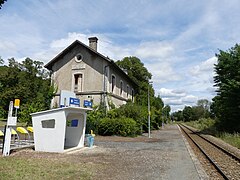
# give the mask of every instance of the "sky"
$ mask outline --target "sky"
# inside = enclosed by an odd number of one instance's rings
[[[77,39],[88,45],[88,38],[94,36],[98,37],[98,52],[114,60],[120,60],[128,56],[135,56],[139,58],[151,74],[156,96],[160,96],[163,100],[165,105],[170,105],[172,112],[183,109],[186,106],[194,106],[201,99],[207,99],[210,101],[216,94],[214,84],[214,66],[217,62],[215,55],[221,50],[227,51],[236,44],[240,42],[240,13],[239,9],[240,5],[240,0],[190,0],[90,0],[20,0],[8,0],[0,10],[0,55],[7,63],[7,59],[14,57],[16,60],[21,61],[27,57],[47,63],[70,44]]]

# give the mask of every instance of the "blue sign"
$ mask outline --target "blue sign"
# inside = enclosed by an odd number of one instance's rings
[[[71,127],[77,127],[78,125],[78,119],[75,119],[71,121]]]
[[[84,100],[84,107],[92,107],[92,102],[87,100]]]
[[[69,103],[70,107],[72,105],[80,106],[80,99],[76,98],[70,98]]]

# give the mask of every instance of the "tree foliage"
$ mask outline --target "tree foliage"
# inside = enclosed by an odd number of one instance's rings
[[[144,109],[148,106],[148,95],[149,93],[151,110],[152,113],[151,118],[154,119],[153,122],[153,126],[156,128],[162,122],[164,118],[163,119],[164,104],[162,100],[159,95],[157,97],[153,94],[155,94],[152,84],[150,82],[152,75],[147,69],[144,65],[139,58],[133,56],[127,57],[126,57],[121,60],[117,61],[116,64],[121,68],[127,71],[128,74],[131,79],[138,84],[138,87],[136,93],[136,104],[140,106]],[[169,109],[169,110],[164,112],[165,118],[169,118],[170,109],[170,106],[166,108]],[[148,126],[143,126],[146,127]]]
[[[0,0],[0,10],[2,7],[2,5],[8,0]]]
[[[189,121],[193,120],[192,115],[193,117],[193,112],[192,107],[188,106],[184,106],[186,107],[184,108],[182,114],[183,112],[183,120],[187,122],[188,121]]]
[[[139,58],[130,56],[131,57],[126,57],[121,60],[117,61],[116,63],[118,66],[126,71],[128,75],[138,86],[136,90],[136,103],[140,105],[146,105],[147,107],[148,89],[151,98],[150,102],[153,102],[154,92],[154,90],[151,84],[149,84],[150,81],[152,76],[151,74],[144,65]]]
[[[214,78],[215,86],[218,87],[217,96],[213,100],[213,104],[211,108],[219,121],[219,125],[220,129],[231,132],[235,131],[240,132],[240,75],[240,47],[237,43],[236,45],[227,51],[220,50],[219,54],[216,54],[218,61],[215,67],[216,76]]]
[[[191,106],[185,106],[183,110],[184,111],[179,111],[172,114],[173,119],[180,121],[195,121],[200,119],[205,118],[205,119],[210,117],[210,105],[211,103],[206,99],[202,99],[198,100],[198,101],[196,106],[189,107]]]
[[[0,64],[3,64],[4,62],[4,61],[0,56]]]
[[[17,62],[14,58],[8,60],[9,62],[8,66],[0,66],[0,109],[1,113],[0,114],[2,118],[6,118],[8,110],[9,102],[17,98],[20,99],[21,103],[18,119],[23,122],[31,123],[31,119],[30,114],[37,111],[45,110],[49,108],[52,97],[53,97],[54,89],[50,84],[50,79],[46,77],[48,77],[48,72],[43,69],[43,63],[39,61],[35,61],[29,58],[27,58],[23,61],[21,63]]]
[[[162,115],[164,104],[160,96],[154,97],[154,90],[152,84],[148,82],[150,82],[152,76],[151,74],[144,65],[139,58],[135,57],[126,57],[116,62],[118,66],[126,71],[128,75],[138,86],[136,90],[136,99],[135,103],[129,102],[119,108],[108,111],[106,116],[101,113],[103,111],[99,108],[89,113],[87,120],[87,131],[89,132],[90,129],[93,129],[96,133],[107,134],[113,134],[122,135],[126,132],[128,132],[128,126],[133,125],[134,129],[134,134],[140,134],[148,131],[148,94],[150,98],[151,114],[151,129],[159,129],[164,119]],[[116,123],[116,120],[127,125],[121,125],[121,129],[123,126],[125,132],[122,134],[116,131],[116,126],[119,126],[119,123]],[[169,117],[170,107],[169,105],[164,108],[166,117]],[[111,122],[115,125],[109,125],[110,129],[109,129],[107,124]],[[127,117],[128,121],[122,121]],[[115,119],[112,122],[111,119]],[[129,133],[125,134],[129,136]]]
[[[180,110],[176,112],[171,113],[173,114],[171,115],[173,120],[178,121],[183,121],[183,112]]]
[[[143,132],[147,132],[148,130],[148,110],[147,106],[141,106],[136,104],[136,103],[129,102],[126,104],[121,106],[121,107],[108,111],[107,115],[105,117],[102,112],[101,114],[101,109],[97,108],[96,108],[92,111],[88,113],[87,120],[87,132],[90,132],[90,130],[94,130],[95,133],[99,133],[104,135],[108,135],[103,131],[109,132],[109,130],[107,127],[105,122],[112,122],[108,119],[113,119],[117,120],[126,118],[131,119],[135,122],[134,125],[137,129],[134,130],[134,134],[140,134]],[[162,120],[161,111],[157,110],[154,106],[151,109],[151,129],[159,129],[162,123]],[[115,129],[113,132],[116,132],[116,128],[117,127],[111,126],[111,129]],[[116,125],[118,125],[115,121],[111,121]],[[103,122],[102,119],[106,119]],[[122,121],[123,124],[126,121]],[[123,127],[128,127],[124,125]],[[126,128],[126,132],[128,131]],[[101,124],[104,123],[104,125]]]

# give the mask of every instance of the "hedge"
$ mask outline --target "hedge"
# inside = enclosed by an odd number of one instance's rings
[[[118,118],[111,118],[113,119],[108,118],[104,118],[100,119],[99,125],[98,128],[98,134],[101,135],[111,135],[128,136],[136,136],[137,133],[139,129],[138,128],[136,121],[135,121],[131,118],[127,118],[122,117]]]

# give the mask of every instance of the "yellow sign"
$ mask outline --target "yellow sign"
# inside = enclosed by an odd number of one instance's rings
[[[15,99],[14,103],[14,107],[17,108],[19,108],[20,104],[20,99]]]

